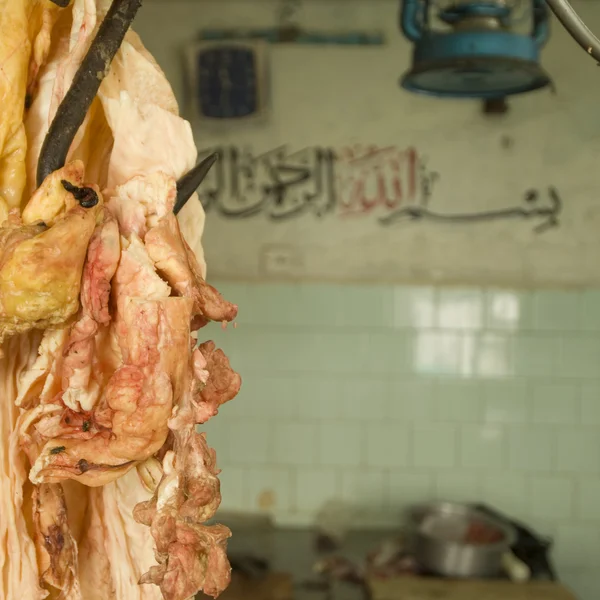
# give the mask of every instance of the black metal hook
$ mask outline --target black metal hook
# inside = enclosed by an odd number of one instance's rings
[[[98,196],[94,189],[89,187],[79,187],[70,183],[68,180],[61,180],[61,184],[65,190],[73,195],[82,208],[93,208],[98,204],[99,200]]]
[[[71,145],[96,95],[100,85],[109,70],[110,65],[122,42],[143,0],[113,0],[112,4],[99,28],[98,32],[79,68],[67,93],[59,106],[42,146],[38,163],[36,180],[38,187],[48,175],[64,166]],[[66,6],[65,0],[52,0],[60,6]]]
[[[213,153],[203,160],[186,174],[177,181],[177,198],[174,207],[173,212],[177,215],[181,210],[205,178],[212,167],[218,159],[218,153]]]

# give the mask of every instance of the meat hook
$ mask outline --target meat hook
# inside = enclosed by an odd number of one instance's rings
[[[59,106],[42,146],[38,163],[36,178],[38,187],[49,174],[64,166],[71,145],[96,95],[102,81],[109,71],[110,65],[122,42],[143,0],[113,0],[112,4],[99,28],[98,32],[79,68],[67,93]],[[58,0],[56,4],[64,5],[64,0]]]
[[[206,177],[211,168],[218,159],[218,153],[213,153],[199,163],[186,174],[177,181],[177,196],[173,211],[177,215],[182,209],[199,186]]]
[[[61,180],[61,184],[65,190],[73,195],[82,208],[91,208],[97,205],[99,201],[98,195],[93,188],[76,186],[65,180]]]

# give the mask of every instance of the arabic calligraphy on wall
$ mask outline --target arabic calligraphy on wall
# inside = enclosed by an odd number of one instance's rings
[[[435,221],[441,223],[465,224],[499,220],[536,220],[534,231],[540,233],[558,225],[562,204],[557,191],[549,187],[547,201],[539,191],[528,190],[516,207],[487,212],[448,214],[435,210],[433,192],[440,175],[428,168],[427,159],[414,148],[381,147],[374,145],[355,145],[340,149],[313,147],[291,152],[285,145],[256,156],[250,149],[231,146],[207,149],[203,154],[218,153],[219,159],[197,192],[207,213],[214,210],[227,219],[236,219],[262,216],[276,222],[308,215],[321,219],[332,216],[341,219],[371,217],[384,226],[405,222]]]
[[[343,217],[374,214],[390,214],[400,206],[417,202],[421,191],[419,181],[423,165],[415,149],[380,148],[375,146],[354,146],[337,151],[331,148],[313,147],[291,152],[283,146],[260,155],[254,155],[251,151],[231,146],[206,150],[205,154],[217,152],[220,158],[198,191],[206,211],[215,210],[227,218],[246,218],[261,214],[273,220],[282,220],[310,213],[320,218],[330,215]]]

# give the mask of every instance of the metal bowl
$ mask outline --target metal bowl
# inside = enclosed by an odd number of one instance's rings
[[[515,541],[515,532],[509,525],[494,519],[466,504],[447,502],[436,502],[416,506],[409,513],[409,531],[412,542],[412,548],[416,561],[427,571],[442,576],[458,578],[486,578],[498,576],[502,569],[502,558]]]

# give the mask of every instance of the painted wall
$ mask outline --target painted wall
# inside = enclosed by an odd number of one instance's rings
[[[223,510],[269,511],[282,523],[308,524],[327,500],[342,499],[359,508],[356,525],[394,525],[407,504],[433,497],[487,501],[555,538],[557,569],[583,600],[597,600],[600,589],[600,291],[521,291],[483,287],[456,288],[374,285],[364,287],[303,284],[262,284],[220,283],[223,292],[242,307],[238,327],[222,331],[215,326],[202,332],[222,345],[244,378],[243,391],[205,428],[222,466]],[[308,119],[276,120],[269,132],[233,130],[212,141],[227,145],[251,144],[259,152],[289,141],[294,147],[370,141],[381,143],[406,131],[404,123],[410,118],[413,140],[433,154],[442,136],[448,138],[443,174],[456,170],[464,180],[499,181],[489,192],[519,194],[524,180],[539,188],[554,182],[572,208],[584,204],[595,214],[597,142],[600,124],[593,111],[600,92],[597,67],[555,26],[554,40],[543,57],[556,79],[558,96],[552,98],[537,94],[520,98],[505,121],[483,122],[476,105],[408,98],[402,112],[395,82],[406,61],[406,45],[398,38],[391,43],[396,52],[377,65],[388,86],[384,91],[352,76],[354,65],[373,49],[335,54],[339,75],[339,97],[323,96],[315,80],[329,73],[318,61],[294,58],[292,73],[282,73],[280,58],[274,54],[274,92],[286,115],[297,114],[300,105],[324,104],[328,118],[317,125]],[[202,25],[261,24],[274,15],[273,2],[198,2],[146,2],[137,27],[183,98],[179,51]],[[375,28],[392,18],[396,2],[349,2],[307,2],[308,19]],[[595,278],[599,273],[593,239],[574,235],[560,239],[565,252],[555,254],[549,242],[539,248],[547,272],[562,278],[573,272]],[[209,213],[205,242],[210,271],[223,248]],[[240,227],[222,241],[231,248],[230,261],[248,251]],[[583,2],[576,7],[600,30],[600,4]],[[425,245],[425,255],[409,254],[416,278],[432,265]],[[474,157],[485,154],[491,158],[484,170],[469,169]],[[583,218],[568,217],[568,226],[584,232]],[[482,260],[479,275],[505,258],[499,253],[496,261]],[[519,282],[530,285],[537,275],[530,269]],[[252,278],[255,263],[235,263],[235,269],[248,268]],[[521,255],[503,246],[516,266]],[[501,148],[506,135],[515,141],[511,149]],[[198,132],[198,146],[213,142]],[[574,256],[583,257],[586,267],[574,265]]]
[[[555,80],[556,95],[547,90],[515,99],[506,119],[483,119],[478,103],[423,98],[400,91],[397,80],[410,63],[410,47],[396,28],[398,0],[374,2],[351,0],[344,2],[306,2],[300,21],[303,26],[339,30],[360,28],[385,31],[389,44],[379,47],[329,47],[281,45],[270,47],[272,113],[263,125],[197,129],[199,148],[237,148],[237,169],[228,156],[201,190],[205,199],[212,196],[205,237],[209,267],[216,277],[246,280],[295,280],[397,282],[442,282],[521,286],[530,284],[561,285],[600,284],[595,257],[600,253],[600,214],[596,197],[596,158],[600,153],[600,123],[596,117],[596,100],[600,95],[597,67],[557,25],[542,61]],[[184,106],[183,50],[203,27],[274,25],[276,2],[222,2],[170,2],[168,16],[161,16],[165,4],[151,3],[143,7],[138,26],[175,85]],[[521,216],[466,225],[413,219],[410,209],[422,209],[426,199],[428,210],[438,216],[510,211]],[[429,198],[424,197],[422,169],[439,174]],[[600,23],[600,10],[596,3],[582,3],[582,14]],[[307,170],[309,179],[298,185],[284,166]],[[333,166],[323,159],[323,150],[338,156]],[[561,203],[556,205],[548,187],[557,189]],[[288,182],[282,191],[277,185],[278,178]],[[231,189],[234,177],[240,190]],[[284,145],[281,155],[272,151]],[[164,27],[167,19],[177,26]]]

